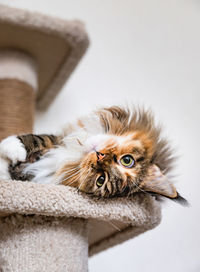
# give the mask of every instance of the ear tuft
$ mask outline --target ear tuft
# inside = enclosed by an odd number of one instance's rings
[[[140,188],[148,192],[149,192],[163,196],[171,199],[181,204],[181,205],[188,206],[188,202],[184,198],[179,195],[175,187],[161,171],[159,167],[154,164],[154,165],[151,166],[148,171],[147,178],[140,184]]]
[[[190,207],[190,206],[189,202],[178,193],[177,192],[177,197],[171,200],[175,201],[181,205],[186,207]]]

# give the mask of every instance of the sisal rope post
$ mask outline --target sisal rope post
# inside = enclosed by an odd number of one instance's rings
[[[0,53],[0,140],[10,135],[16,134],[20,134],[31,133],[33,128],[34,113],[35,105],[35,92],[37,89],[37,67],[36,62],[33,57],[29,56],[27,53],[15,50],[1,50]]]
[[[34,116],[35,100],[35,96],[33,88],[25,82],[20,81],[16,79],[0,79],[0,101],[1,99],[0,108],[0,140],[8,136],[15,134],[23,134],[32,132],[33,126]]]

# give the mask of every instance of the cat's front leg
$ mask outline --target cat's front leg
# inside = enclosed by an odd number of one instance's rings
[[[23,162],[26,160],[27,152],[23,144],[18,138],[17,136],[9,136],[1,141],[0,144],[0,179],[11,179],[11,177],[9,171],[9,167],[10,165],[14,165],[18,162]]]
[[[11,179],[11,177],[9,171],[9,161],[5,159],[0,156],[0,179],[3,180],[7,180]]]

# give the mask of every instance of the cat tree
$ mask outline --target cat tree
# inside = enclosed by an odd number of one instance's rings
[[[130,199],[112,199],[98,200],[78,192],[73,188],[60,185],[45,185],[16,181],[0,180],[0,270],[21,272],[32,271],[58,271],[83,272],[88,270],[88,251],[90,256],[142,233],[158,225],[161,217],[159,204],[154,198],[148,195],[137,195]],[[43,111],[49,105],[68,78],[84,53],[88,45],[87,35],[82,24],[77,21],[65,21],[0,5],[0,139],[12,134],[28,133],[32,132],[35,105]]]

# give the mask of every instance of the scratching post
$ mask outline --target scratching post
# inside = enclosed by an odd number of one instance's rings
[[[68,186],[47,184],[37,184],[30,182],[0,180],[0,271],[7,272],[15,271],[25,272],[29,271],[80,272],[88,271],[88,257],[136,236],[159,225],[161,217],[160,205],[152,196],[141,194],[131,198],[103,199],[92,198],[82,193],[78,193],[76,189]],[[88,47],[88,38],[83,25],[77,21],[67,21],[0,5],[0,101],[0,140],[12,134],[31,133],[35,107],[44,111],[53,100],[69,77]]]
[[[34,59],[28,54],[21,52],[17,50],[0,50],[0,95],[1,99],[0,116],[0,140],[10,135],[17,134],[23,134],[32,132],[33,126],[34,113],[35,105],[35,93],[37,89],[37,65]]]
[[[87,271],[88,247],[88,241],[87,237],[88,233],[87,224],[86,220],[82,219],[60,218],[40,216],[24,216],[16,215],[1,219],[1,231],[2,235],[0,241],[0,254],[1,271],[48,271]]]

